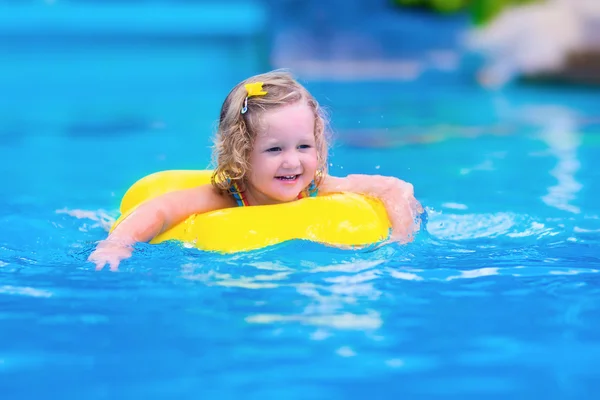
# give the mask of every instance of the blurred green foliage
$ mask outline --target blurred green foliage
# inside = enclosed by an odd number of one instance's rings
[[[466,12],[470,13],[473,23],[477,25],[483,25],[490,21],[507,7],[517,5],[542,1],[540,0],[391,0],[394,5],[405,7],[416,7],[431,10],[440,13],[448,14],[460,12]]]

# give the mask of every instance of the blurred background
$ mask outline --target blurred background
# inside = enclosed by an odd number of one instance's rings
[[[232,86],[245,77],[276,68],[289,68],[330,111],[338,145],[359,148],[386,148],[487,134],[500,135],[515,133],[515,124],[540,124],[547,115],[574,115],[571,109],[557,113],[554,101],[539,102],[545,96],[569,96],[574,87],[595,92],[600,82],[600,3],[595,0],[245,0],[0,0],[0,139],[16,163],[45,163],[50,169],[24,168],[14,183],[30,194],[39,189],[58,190],[72,180],[98,188],[107,172],[127,172],[115,186],[113,176],[104,182],[120,189],[135,176],[166,168],[204,168],[210,161],[209,149],[220,105]],[[579,102],[593,108],[588,96],[573,95],[573,107]],[[356,169],[374,173],[376,165],[356,163]],[[344,163],[344,154],[332,168],[340,173]],[[12,162],[2,164],[3,173],[12,173]],[[533,111],[524,111],[534,96],[537,100]],[[585,114],[578,122],[595,118]],[[548,86],[560,89],[548,93]]]

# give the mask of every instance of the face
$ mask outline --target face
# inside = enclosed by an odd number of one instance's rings
[[[301,191],[307,188],[315,176],[317,165],[317,154],[314,129],[315,117],[310,107],[302,102],[284,106],[266,112],[263,117],[263,128],[256,138],[249,160],[251,167],[247,182],[246,195],[251,205],[257,205],[276,204],[295,200]]]

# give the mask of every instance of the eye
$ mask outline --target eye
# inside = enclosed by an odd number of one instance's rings
[[[313,146],[306,144],[304,144],[297,147],[300,149],[308,149],[312,147]]]
[[[276,152],[281,151],[281,147],[274,147],[267,149],[266,152]]]

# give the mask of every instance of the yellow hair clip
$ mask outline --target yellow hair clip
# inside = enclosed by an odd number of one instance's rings
[[[266,95],[268,92],[263,90],[263,82],[257,82],[253,83],[245,84],[245,87],[248,93],[247,97]]]
[[[247,112],[247,104],[248,98],[255,96],[262,96],[267,94],[268,92],[264,90],[263,89],[263,82],[257,82],[253,83],[249,83],[244,85],[247,91],[247,95],[245,99],[243,109],[242,107],[241,113],[244,114]]]

